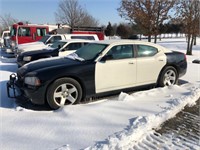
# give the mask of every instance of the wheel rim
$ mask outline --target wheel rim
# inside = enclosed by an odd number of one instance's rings
[[[164,85],[167,86],[172,85],[176,83],[176,73],[172,70],[168,70],[164,75]]]
[[[76,99],[77,101],[78,95],[78,91],[76,87],[72,84],[68,83],[64,83],[66,84],[62,84],[57,87],[54,92],[53,97],[56,104],[60,106],[63,105],[67,104],[71,104],[75,103]]]

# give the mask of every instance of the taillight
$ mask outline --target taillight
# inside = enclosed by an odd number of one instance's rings
[[[187,60],[186,54],[184,54],[184,59]]]

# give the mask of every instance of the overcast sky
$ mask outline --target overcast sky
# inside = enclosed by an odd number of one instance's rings
[[[54,24],[56,23],[54,14],[57,10],[58,8],[58,4],[59,0],[0,0],[0,15],[9,14],[16,19],[20,21],[28,21],[32,23],[45,23]],[[101,26],[102,25],[107,25],[110,20],[111,24],[118,23],[126,21],[123,19],[118,15],[117,8],[119,8],[121,0],[79,0],[79,4],[88,11],[88,13],[98,20]]]

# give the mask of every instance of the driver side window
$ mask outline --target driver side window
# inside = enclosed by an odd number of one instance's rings
[[[111,48],[107,54],[106,54],[110,61],[111,60],[115,60],[122,59],[133,58],[134,54],[133,56],[133,45],[117,45],[119,46],[115,46]]]

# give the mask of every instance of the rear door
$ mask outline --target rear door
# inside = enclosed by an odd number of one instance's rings
[[[155,47],[147,45],[138,45],[136,46],[137,48],[137,84],[140,85],[154,83],[156,83],[157,80],[160,72],[163,67],[166,63],[166,57],[163,53],[162,51]]]

